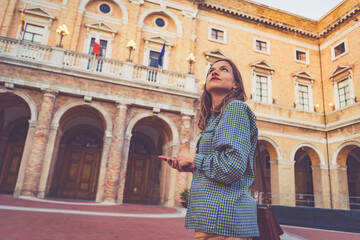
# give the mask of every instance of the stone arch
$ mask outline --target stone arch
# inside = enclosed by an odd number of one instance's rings
[[[157,117],[161,119],[167,123],[171,130],[172,135],[173,137],[171,143],[174,145],[179,144],[180,142],[179,138],[180,139],[178,130],[174,122],[170,119],[163,115],[159,114],[160,115],[155,115]],[[131,133],[136,123],[140,120],[147,117],[152,117],[154,116],[152,113],[142,113],[144,114],[140,114],[131,119],[129,123],[128,124],[125,134],[125,138],[128,139],[130,139],[132,134]]]
[[[76,101],[78,102],[72,102],[61,106],[55,114],[53,120],[51,124],[52,127],[57,128],[59,125],[60,120],[63,115],[70,109],[79,106],[87,105],[92,107],[96,110],[101,114],[105,121],[106,126],[105,127],[105,132],[106,136],[107,136],[111,135],[113,127],[113,123],[111,118],[108,112],[100,105],[96,103],[85,103],[81,101]]]
[[[164,145],[162,146],[163,152],[162,154],[169,155],[173,154],[177,154],[178,148],[180,144],[180,139],[179,132],[177,127],[173,121],[167,117],[161,114],[154,115],[152,112],[146,112],[148,113],[143,113],[136,116],[131,119],[126,128],[122,154],[123,158],[122,166],[127,166],[129,157],[130,141],[132,136],[132,132],[137,123],[141,122],[141,120],[150,117],[156,117],[164,121],[167,125],[169,132],[172,136],[172,140],[170,137],[167,142],[163,142]],[[166,206],[173,207],[175,202],[174,197],[175,197],[176,177],[176,172],[171,170],[169,166],[163,162],[161,166],[160,187],[160,204]],[[125,176],[120,179],[121,183],[118,195],[119,202],[122,203],[124,199],[125,181],[126,171],[126,167],[121,168],[120,176]]]
[[[30,120],[30,121],[35,122],[37,121],[37,107],[35,101],[27,94],[17,90],[12,90],[14,91],[0,91],[0,95],[2,93],[11,93],[18,96],[24,100],[27,104],[29,108],[31,113]]]
[[[177,30],[177,36],[180,37],[182,36],[182,26],[180,21],[176,15],[166,10],[159,8],[153,8],[143,11],[139,17],[138,24],[139,26],[143,26],[145,18],[149,15],[153,13],[161,12],[169,16],[175,23]]]
[[[325,165],[325,161],[324,157],[320,151],[313,145],[308,143],[301,143],[296,146],[291,153],[291,157],[290,160],[291,160],[295,159],[295,155],[298,150],[302,148],[304,148],[304,150],[309,156],[311,160],[312,165]]]
[[[118,0],[111,0],[114,2],[119,6],[123,14],[122,22],[126,23],[128,22],[128,12],[126,7],[122,1]],[[91,0],[81,0],[80,5],[79,3],[78,11],[84,11],[86,6],[89,2]],[[66,1],[67,3],[67,0],[63,0]]]
[[[349,154],[353,147],[354,146],[360,147],[360,143],[356,141],[349,141],[340,145],[336,150],[333,155],[332,161],[332,165],[336,165],[337,164],[342,166],[346,166],[346,157]],[[345,159],[344,161],[340,161],[344,159]],[[345,156],[343,159],[342,156]]]
[[[96,200],[101,193],[100,189],[102,184],[101,180],[105,172],[107,158],[105,142],[112,133],[113,123],[109,114],[99,103],[86,103],[82,101],[78,101],[65,104],[56,111],[51,126],[50,138],[54,139],[47,145],[47,150],[49,156],[46,160],[46,166],[43,170],[44,175],[43,180],[44,192],[43,196],[60,197],[66,197],[92,200]],[[69,185],[67,176],[72,168],[86,169],[87,172],[79,171],[72,177],[78,180]],[[85,188],[80,188],[78,184],[80,178],[84,183]],[[66,189],[72,184],[73,187]]]
[[[280,160],[282,160],[282,156],[280,150],[280,149],[276,143],[275,142],[275,141],[268,137],[264,136],[259,136],[258,139],[259,141],[263,141],[263,143],[266,147],[269,153],[270,157],[271,160],[275,159]]]

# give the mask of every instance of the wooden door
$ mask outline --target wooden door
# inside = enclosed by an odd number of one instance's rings
[[[25,141],[22,139],[15,141],[10,141],[7,148],[4,160],[0,174],[0,192],[3,193],[12,194],[14,190],[16,183],[20,166],[22,155],[24,148]]]
[[[142,154],[136,153],[130,153],[129,155],[127,168],[126,175],[126,179],[124,193],[124,202],[133,203],[145,203],[148,185],[149,163],[149,155]]]
[[[98,179],[99,171],[99,162],[100,150],[97,148],[91,148],[76,146],[68,146],[66,152],[64,160],[64,167],[61,176],[60,185],[58,195],[60,197],[91,200],[95,199],[97,183]]]

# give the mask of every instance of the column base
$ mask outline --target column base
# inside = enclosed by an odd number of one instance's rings
[[[24,190],[21,192],[21,196],[36,197],[36,193],[34,191],[28,190]]]

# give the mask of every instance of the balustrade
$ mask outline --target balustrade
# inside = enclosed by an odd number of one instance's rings
[[[145,82],[151,86],[173,88],[190,92],[195,93],[197,92],[195,76],[141,65],[100,57],[94,57],[94,55],[65,50],[65,49],[57,47],[52,47],[4,37],[0,37],[0,56],[4,55],[33,62],[38,62],[51,67],[57,66],[66,69],[78,70],[83,72],[87,72],[101,76],[107,76],[114,77],[115,79],[138,82]]]

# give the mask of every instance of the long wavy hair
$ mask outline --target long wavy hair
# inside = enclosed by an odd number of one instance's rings
[[[244,102],[247,99],[244,87],[242,78],[240,72],[235,64],[229,59],[221,59],[216,61],[211,65],[210,69],[216,63],[222,61],[229,63],[232,69],[234,77],[235,85],[238,87],[229,92],[227,96],[223,99],[219,105],[212,109],[212,99],[210,94],[206,88],[206,83],[204,86],[204,90],[202,95],[200,99],[200,110],[198,114],[198,119],[197,124],[200,130],[204,131],[206,127],[206,121],[211,115],[218,116],[223,111],[227,104],[233,100],[240,100]],[[209,73],[208,71],[207,77]]]

